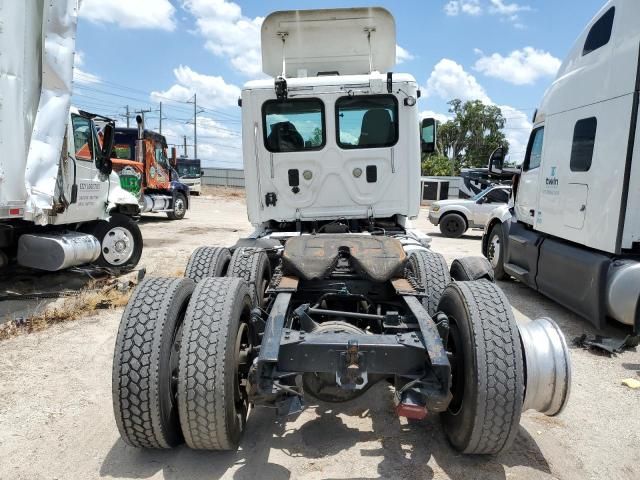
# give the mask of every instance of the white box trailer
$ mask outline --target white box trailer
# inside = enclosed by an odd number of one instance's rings
[[[78,0],[64,0],[49,2],[31,0],[23,2],[2,2],[0,9],[2,24],[0,31],[0,215],[0,267],[16,256],[20,265],[48,270],[56,270],[85,263],[95,262],[107,268],[132,268],[139,260],[142,247],[140,230],[128,215],[137,214],[137,204],[134,197],[120,188],[117,175],[111,172],[109,156],[105,154],[112,142],[113,121],[104,138],[99,136],[94,123],[94,115],[72,108],[70,104],[78,7]]]
[[[609,317],[640,330],[640,142],[638,124],[640,88],[640,3],[635,0],[610,0],[586,27],[567,56],[535,115],[533,128],[519,179],[515,187],[513,208],[503,207],[495,211],[486,226],[482,252],[491,260],[498,276],[512,276],[581,315],[600,329]]]

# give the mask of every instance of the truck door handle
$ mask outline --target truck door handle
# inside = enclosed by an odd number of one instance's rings
[[[536,210],[533,209],[529,210],[530,217],[531,215],[532,217],[535,216],[535,211]]]
[[[580,210],[580,212],[584,212],[586,209],[586,205],[582,204],[584,205],[581,205]]]

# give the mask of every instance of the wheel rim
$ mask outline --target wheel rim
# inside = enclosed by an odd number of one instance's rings
[[[180,197],[178,197],[175,202],[174,209],[174,214],[179,217],[183,216],[184,215],[186,210],[184,200]]]
[[[249,404],[246,388],[247,379],[250,365],[249,362],[249,355],[252,347],[249,338],[249,331],[246,323],[241,323],[237,334],[235,350],[235,363],[236,369],[234,377],[234,401],[236,412],[236,418],[241,430],[243,430],[247,415]]]
[[[455,234],[459,233],[459,226],[457,221],[452,219],[448,219],[445,223],[445,230],[450,234]]]
[[[500,243],[500,239],[498,235],[493,235],[491,238],[489,247],[488,252],[488,258],[491,264],[494,269],[498,266],[499,261],[501,244]]]
[[[121,265],[130,260],[134,252],[135,242],[132,234],[128,229],[121,227],[114,227],[107,232],[102,242],[102,255],[106,262],[112,265]]]
[[[452,381],[451,386],[452,399],[448,407],[448,412],[453,415],[457,415],[461,411],[464,398],[464,355],[460,333],[454,319],[449,317],[450,323],[450,327],[448,336],[446,349],[451,368]]]

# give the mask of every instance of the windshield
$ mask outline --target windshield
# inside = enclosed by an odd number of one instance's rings
[[[487,194],[489,190],[482,190],[474,196],[470,198],[470,200],[475,201],[476,201],[485,196],[485,194]]]
[[[177,166],[177,170],[179,177],[184,178],[200,178],[201,172],[200,162],[194,162],[184,163],[178,160]]]

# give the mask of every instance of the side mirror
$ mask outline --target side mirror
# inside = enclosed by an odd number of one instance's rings
[[[484,196],[482,197],[475,202],[478,204],[482,204],[486,202],[486,196]]]
[[[113,123],[107,123],[104,127],[102,131],[103,134],[102,145],[99,155],[100,155],[98,168],[103,173],[109,175],[112,170],[111,154],[114,145],[115,129]]]
[[[489,174],[495,174],[497,175],[502,174],[504,166],[505,156],[505,151],[504,147],[500,146],[494,150],[490,157],[488,166]]]
[[[421,123],[421,149],[422,153],[434,153],[436,150],[437,126],[436,122],[434,118],[424,118]]]

